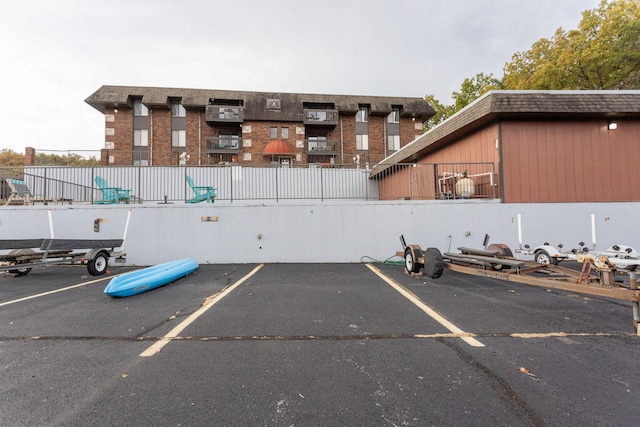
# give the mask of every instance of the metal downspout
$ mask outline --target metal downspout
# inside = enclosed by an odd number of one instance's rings
[[[502,129],[501,122],[498,122],[497,125],[498,129],[498,133],[496,142],[497,146],[496,148],[498,151],[498,165],[499,181],[498,179],[499,184],[500,196],[501,203],[505,203],[504,173],[503,168],[503,159],[502,136]],[[495,193],[495,187],[494,189],[494,195]]]
[[[201,156],[202,150],[202,145],[201,124],[201,117],[202,113],[200,110],[198,113],[198,165],[201,166],[202,162]]]
[[[153,110],[150,109],[149,112],[149,166],[153,166]]]
[[[344,149],[343,134],[342,117],[340,117],[340,135],[341,155],[341,162],[344,167]]]
[[[387,145],[387,141],[388,135],[387,134],[388,130],[386,124],[388,123],[387,122],[386,118],[383,122],[383,139],[384,157],[386,160],[387,154],[387,149],[388,149]]]

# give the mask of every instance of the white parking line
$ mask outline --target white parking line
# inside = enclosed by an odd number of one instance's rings
[[[473,334],[463,331],[427,305],[414,294],[395,281],[384,275],[381,271],[371,264],[366,264],[366,266],[387,283],[431,317],[451,332],[459,337],[468,344],[474,347],[484,347],[484,344],[473,338]]]
[[[262,268],[265,264],[260,264],[249,273],[240,279],[231,286],[223,291],[210,296],[205,299],[205,304],[189,316],[167,334],[139,355],[142,357],[149,357],[154,355],[161,351],[164,346],[174,339],[188,326],[215,304],[231,292],[237,287],[252,276]]]
[[[2,303],[0,303],[0,307],[36,298],[69,290],[76,288],[85,286],[112,278],[117,276],[109,276],[105,277],[91,281],[54,290],[13,300]]]

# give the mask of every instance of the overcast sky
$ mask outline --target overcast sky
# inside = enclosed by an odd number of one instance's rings
[[[502,78],[502,69],[515,52],[528,50],[537,39],[552,37],[557,28],[576,29],[584,10],[597,8],[600,0],[259,0],[120,0],[100,1],[76,0],[3,1],[0,7],[0,95],[0,149],[7,148],[23,154],[25,147],[50,150],[97,150],[104,147],[104,116],[83,101],[103,85],[119,85],[305,93],[422,97],[431,93],[444,104],[451,104],[451,93],[458,90],[463,80],[481,72]]]

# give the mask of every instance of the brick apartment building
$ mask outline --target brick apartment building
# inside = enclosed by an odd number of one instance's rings
[[[406,145],[422,133],[422,123],[436,112],[421,98],[276,93],[122,86],[103,86],[84,101],[105,115],[105,145],[101,157],[102,165],[212,165],[232,163],[247,164],[337,165],[374,164]]]

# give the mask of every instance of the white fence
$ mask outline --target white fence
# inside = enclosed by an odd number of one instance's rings
[[[75,202],[90,202],[101,199],[102,193],[93,182],[96,176],[102,177],[110,186],[130,190],[133,202],[184,201],[194,196],[186,181],[186,176],[191,176],[196,186],[210,186],[216,188],[217,200],[240,200],[263,199],[273,200],[290,199],[343,199],[378,200],[378,188],[377,181],[368,179],[369,172],[365,169],[252,167],[236,165],[219,167],[142,167],[134,166],[112,167],[25,167],[23,178],[34,194],[39,194],[49,198],[60,198],[71,199]]]

